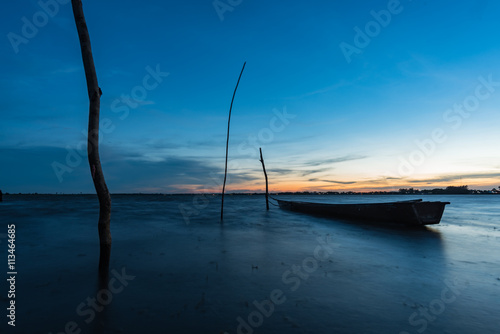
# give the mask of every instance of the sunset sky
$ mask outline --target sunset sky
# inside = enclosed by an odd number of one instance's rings
[[[262,147],[272,191],[388,190],[406,187],[429,188],[463,185],[478,189],[489,189],[500,186],[500,3],[496,1],[432,1],[424,0],[386,1],[264,1],[260,0],[110,1],[83,1],[102,97],[101,162],[111,193],[153,192],[176,193],[220,191],[223,176],[228,109],[242,63],[248,62],[235,98],[231,127],[228,192],[264,190],[265,185],[257,150]],[[94,193],[86,156],[86,133],[88,118],[88,99],[79,43],[70,3],[66,0],[22,1],[5,3],[1,16],[0,91],[0,189],[5,192],[72,193]]]

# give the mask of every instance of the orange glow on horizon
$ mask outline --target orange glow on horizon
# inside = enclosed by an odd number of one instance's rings
[[[321,181],[302,181],[292,182],[286,181],[276,182],[269,185],[269,192],[273,193],[280,192],[350,192],[397,191],[402,188],[428,189],[441,188],[445,188],[449,186],[459,186],[468,185],[469,189],[490,190],[494,188],[500,188],[500,180],[496,179],[469,179],[465,178],[461,180],[451,181],[439,181],[437,178],[435,182],[418,182],[418,179],[406,180],[391,180],[369,181],[365,182],[361,181],[353,184],[333,184]],[[265,192],[265,184],[261,183],[244,183],[226,186],[226,193],[239,192],[255,192],[260,193]],[[201,190],[199,185],[187,185],[178,187],[181,192],[202,193],[221,193],[221,187],[204,188]]]

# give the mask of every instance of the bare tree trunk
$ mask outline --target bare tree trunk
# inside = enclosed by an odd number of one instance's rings
[[[235,89],[233,93],[232,99],[229,111],[228,124],[227,136],[226,147],[225,168],[225,173],[224,177],[222,193],[221,210],[221,224],[223,221],[223,213],[224,201],[225,187],[227,176],[228,154],[229,137],[230,125],[231,116],[232,108],[236,93],[242,75],[246,65],[246,62],[245,62],[240,73]]]
[[[111,206],[111,198],[104,178],[99,155],[99,130],[100,98],[102,92],[98,85],[97,77],[92,54],[90,39],[83,11],[81,0],[72,0],[73,11],[81,48],[90,104],[89,109],[88,144],[87,148],[88,154],[88,159],[94,186],[96,190],[100,206],[98,228],[100,243],[100,256],[99,269],[108,271],[109,263],[109,258],[112,240],[110,230]]]
[[[260,153],[260,161],[262,164],[264,174],[266,183],[266,192],[265,196],[266,200],[266,209],[269,210],[269,201],[268,196],[269,198],[268,185],[268,178],[262,153],[262,149],[260,148],[259,147]]]

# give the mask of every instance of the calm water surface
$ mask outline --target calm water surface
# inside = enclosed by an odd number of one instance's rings
[[[421,198],[425,200],[452,202],[446,209],[441,224],[419,230],[374,226],[283,211],[274,206],[266,213],[263,195],[230,195],[226,197],[224,225],[219,224],[220,196],[113,195],[112,229],[113,243],[110,268],[134,277],[119,293],[113,293],[111,301],[91,318],[87,298],[96,298],[101,290],[97,277],[98,244],[97,227],[98,204],[95,196],[39,196],[5,196],[0,206],[0,215],[4,231],[0,231],[0,245],[6,258],[6,225],[16,223],[17,285],[17,325],[13,333],[61,333],[68,323],[85,333],[348,333],[499,333],[500,295],[500,196],[475,195],[419,196],[284,196],[280,198],[320,202],[345,203],[394,201]],[[273,291],[281,291],[281,304],[265,309]],[[317,249],[326,243],[332,251],[319,260]],[[7,298],[1,294],[2,310],[7,304]],[[8,291],[4,281],[1,290]]]

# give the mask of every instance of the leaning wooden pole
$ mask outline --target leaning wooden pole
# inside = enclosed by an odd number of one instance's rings
[[[81,0],[72,0],[73,12],[80,42],[83,62],[87,84],[88,94],[90,103],[89,108],[88,142],[87,147],[88,158],[91,174],[98,198],[100,206],[98,225],[98,229],[100,244],[100,255],[99,268],[101,272],[107,272],[109,265],[109,258],[112,240],[110,230],[111,206],[111,198],[104,178],[99,155],[99,129],[100,99],[102,92],[98,84],[91,47],[90,39],[85,19]]]
[[[268,182],[268,178],[266,170],[261,148],[259,148],[260,152],[260,161],[262,164],[264,174],[266,183],[266,192],[265,196],[266,200],[266,209],[269,210],[269,199]]]
[[[233,105],[234,100],[239,83],[246,65],[246,62],[244,62],[243,66],[241,71],[234,91],[233,94],[229,111],[228,124],[227,135],[226,148],[225,167],[225,171],[223,185],[222,193],[221,210],[221,224],[223,220],[224,195],[225,191],[225,187],[227,176],[228,153],[229,138],[230,128],[231,113]]]

